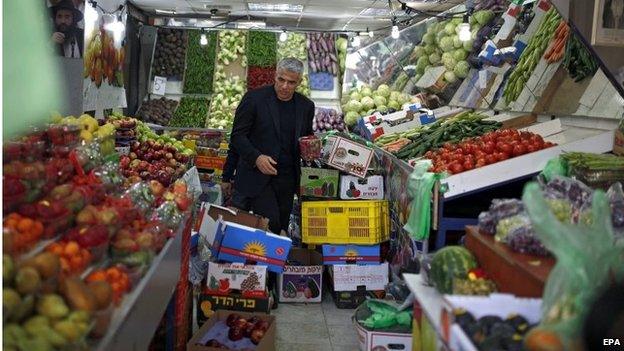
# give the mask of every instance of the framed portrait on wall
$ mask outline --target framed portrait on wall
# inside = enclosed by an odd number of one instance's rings
[[[592,36],[591,44],[601,46],[620,46],[624,47],[624,0],[596,0],[595,3]]]

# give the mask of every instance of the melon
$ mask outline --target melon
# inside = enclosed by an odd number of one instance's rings
[[[476,260],[472,253],[463,247],[459,246],[448,246],[435,253],[431,262],[430,279],[441,294],[448,294],[452,293],[453,280],[456,278],[462,279],[466,279],[468,272],[477,267]]]

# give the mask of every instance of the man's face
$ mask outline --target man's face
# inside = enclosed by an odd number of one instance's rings
[[[275,88],[278,98],[283,101],[289,101],[293,96],[296,89],[301,81],[301,75],[297,73],[287,70],[281,69],[276,72],[275,84]]]
[[[56,29],[61,32],[67,32],[72,27],[73,23],[73,15],[72,11],[64,9],[61,9],[56,12],[55,21]]]

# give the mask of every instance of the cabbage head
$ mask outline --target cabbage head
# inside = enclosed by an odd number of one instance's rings
[[[462,79],[467,77],[468,74],[470,69],[468,62],[464,61],[459,61],[455,66],[454,70],[453,71],[457,77]]]
[[[374,102],[373,98],[369,96],[366,96],[361,99],[362,108],[367,110],[373,108],[374,108]]]
[[[356,112],[356,113],[362,109],[362,104],[357,100],[352,100],[348,102],[346,106],[346,111],[349,111]]]
[[[364,97],[368,97],[372,96],[372,89],[368,86],[364,86],[361,88],[360,95],[362,96],[362,100]]]
[[[463,42],[460,40],[458,35],[456,34],[455,33],[452,37],[453,41],[453,45],[455,49],[458,49],[463,47]]]
[[[435,40],[435,35],[432,33],[426,33],[423,37],[422,41],[426,44],[429,45],[434,44]]]
[[[386,84],[381,84],[377,89],[377,91],[378,95],[383,96],[381,97],[387,98],[390,94],[391,91],[388,85]]]
[[[494,12],[490,10],[481,10],[479,11],[478,11],[473,14],[471,19],[474,18],[474,19],[481,27],[487,25],[494,16]]]
[[[448,52],[453,50],[454,48],[453,40],[452,37],[448,36],[444,36],[446,37],[442,37],[440,41],[440,47],[444,52]]]
[[[439,54],[437,53],[432,53],[429,57],[429,62],[433,65],[435,65],[439,63],[441,58]]]
[[[346,113],[344,120],[347,125],[351,127],[357,124],[357,123],[359,116],[357,112],[353,111],[350,111]]]
[[[384,105],[382,105],[377,107],[377,111],[381,112],[379,113],[384,113],[388,112],[388,107]]]
[[[426,54],[429,55],[437,51],[437,47],[435,45],[431,44],[424,47],[425,51]]]
[[[398,101],[399,99],[399,95],[400,97],[401,93],[397,91],[392,91],[389,97],[389,100],[396,100]]]
[[[467,59],[468,54],[469,53],[462,49],[457,49],[453,51],[453,58],[458,61],[462,61]]]
[[[449,83],[453,83],[458,80],[457,79],[457,78],[453,71],[446,71],[444,74],[444,80]]]
[[[386,105],[387,101],[387,99],[383,96],[378,96],[374,97],[374,105],[375,105],[378,110],[379,108],[379,106],[383,106]]]
[[[463,49],[467,51],[467,52],[471,52],[473,47],[473,43],[474,41],[475,40],[471,39],[470,40],[463,42]]]
[[[455,67],[457,63],[457,59],[456,61],[453,57],[451,57],[443,61],[443,63],[446,69],[449,70],[453,70]]]
[[[425,55],[426,53],[425,48],[422,46],[416,46],[413,51],[412,53],[412,57],[413,59],[417,59]]]
[[[444,30],[448,36],[449,35],[455,34],[455,29],[456,25],[451,22],[449,22],[444,26]]]
[[[388,104],[388,108],[396,110],[400,110],[401,109],[401,105],[398,101],[394,100],[390,100]]]
[[[416,65],[418,71],[424,72],[424,69],[430,64],[428,56],[424,56],[420,58],[419,58]]]
[[[360,101],[362,97],[361,94],[356,91],[357,92],[353,92],[350,94],[350,98],[353,102],[353,100]]]

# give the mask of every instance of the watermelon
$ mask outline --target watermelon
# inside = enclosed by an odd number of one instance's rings
[[[463,247],[459,246],[448,246],[435,253],[431,262],[430,279],[441,294],[448,294],[452,293],[453,282],[454,278],[465,279],[469,271],[477,267],[476,260],[472,253]]]

